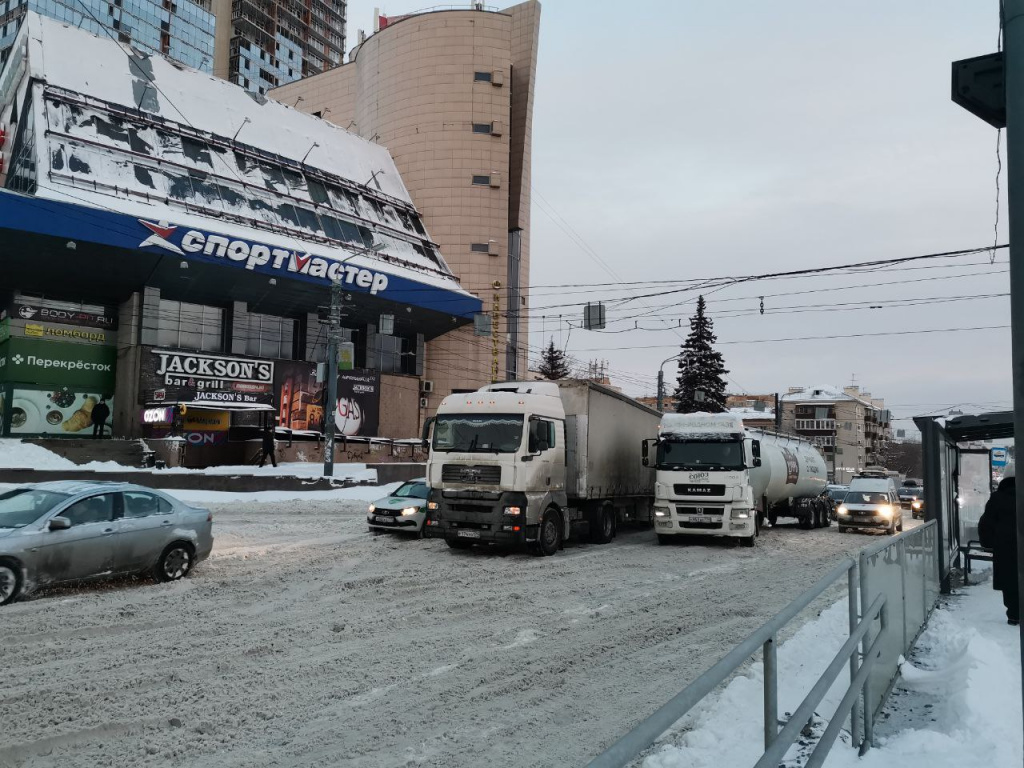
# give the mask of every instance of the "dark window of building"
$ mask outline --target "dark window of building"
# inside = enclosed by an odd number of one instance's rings
[[[158,329],[158,345],[168,347],[213,352],[223,352],[224,310],[221,308],[161,299],[159,306]]]
[[[490,175],[473,175],[472,180],[472,184],[475,185],[488,186],[490,183]]]
[[[492,82],[492,72],[484,72],[478,71],[474,73],[474,81],[479,82]]]
[[[489,243],[471,243],[470,248],[471,252],[484,253],[489,253]]]
[[[474,133],[487,134],[491,133],[492,127],[492,123],[473,123],[472,130]]]

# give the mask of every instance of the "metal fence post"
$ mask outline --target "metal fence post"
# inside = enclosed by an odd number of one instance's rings
[[[863,755],[873,744],[873,722],[874,710],[870,695],[870,674],[864,679],[863,694],[864,737],[860,751]],[[858,557],[859,570],[861,614],[867,620],[867,613],[870,606],[867,572],[867,557],[862,553]],[[863,662],[867,663],[867,657],[871,643],[870,632],[866,632],[862,639],[862,649],[861,653]]]
[[[778,736],[778,692],[776,635],[774,634],[763,644],[764,692],[764,741],[766,751]]]
[[[859,607],[857,603],[858,593],[858,566],[855,562],[848,571],[848,594],[849,630],[851,637],[857,628],[859,617]],[[859,748],[862,738],[861,719],[861,711],[856,700],[850,711],[852,743],[855,748]],[[857,675],[859,667],[857,651],[851,654],[849,664],[851,685],[853,685]]]
[[[898,543],[898,553],[900,569],[901,590],[902,638],[902,643],[901,648],[903,653],[906,653],[908,644],[907,635],[907,617],[906,602],[907,598],[906,581],[906,552],[905,539],[901,537]]]

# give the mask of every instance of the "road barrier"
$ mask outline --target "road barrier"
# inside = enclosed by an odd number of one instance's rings
[[[591,762],[587,768],[621,768],[629,764],[761,649],[764,668],[764,752],[753,768],[775,768],[815,714],[815,710],[846,665],[851,682],[806,763],[806,768],[820,768],[849,717],[852,745],[863,754],[872,746],[875,721],[899,672],[899,657],[907,652],[924,627],[940,592],[937,524],[933,521],[862,550],[855,561],[849,557],[748,637],[706,672]],[[846,576],[850,633],[830,664],[780,730],[778,715],[777,642],[779,631],[842,577]]]

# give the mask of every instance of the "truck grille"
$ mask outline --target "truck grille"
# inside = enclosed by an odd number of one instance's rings
[[[720,521],[708,522],[698,522],[680,521],[678,525],[682,528],[705,529],[719,529],[723,526]]]
[[[445,464],[442,468],[442,482],[473,484],[495,484],[500,483],[501,475],[501,467],[497,465],[478,465],[474,466]]]
[[[488,505],[465,503],[450,503],[448,507],[452,512],[478,514],[490,514],[494,509]]]
[[[723,497],[725,494],[725,485],[682,484],[675,484],[673,493],[677,496],[692,496],[701,497],[705,496],[712,497]]]

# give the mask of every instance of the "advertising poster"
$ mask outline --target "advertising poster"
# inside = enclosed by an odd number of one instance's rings
[[[324,420],[323,403],[323,383],[317,383],[317,364],[299,361],[278,361],[276,365],[276,379],[275,386],[278,415],[278,426],[294,430],[302,430],[323,431]]]
[[[117,354],[116,347],[91,345],[13,337],[0,346],[0,379],[16,382],[67,387],[81,391],[111,393],[114,389]]]
[[[380,392],[379,372],[375,370],[352,370],[338,373],[338,398],[334,415],[338,434],[350,437],[358,436],[373,437],[378,435]]]
[[[95,390],[85,392],[68,386],[56,389],[39,389],[13,388],[10,406],[10,434],[15,435],[49,435],[91,437],[94,425],[92,414],[94,408],[105,394]],[[112,427],[112,417],[107,417],[104,433],[110,436]],[[114,400],[108,396],[105,401],[113,413]]]
[[[228,441],[228,433],[231,421],[229,411],[209,410],[192,407],[188,409],[181,426],[181,436],[191,445],[220,445]],[[174,419],[174,408],[170,407],[146,408],[142,412],[142,423],[148,426],[148,435],[153,438],[166,438],[173,434],[172,423]]]
[[[115,312],[111,310],[101,313],[84,312],[73,306],[62,308],[23,303],[17,303],[12,307],[11,317],[38,322],[59,324],[112,330],[116,330],[118,323]]]
[[[195,402],[233,404],[256,404],[273,405],[275,362],[268,360],[168,349],[151,349],[143,357],[140,379],[141,396],[146,403],[184,403]]]

